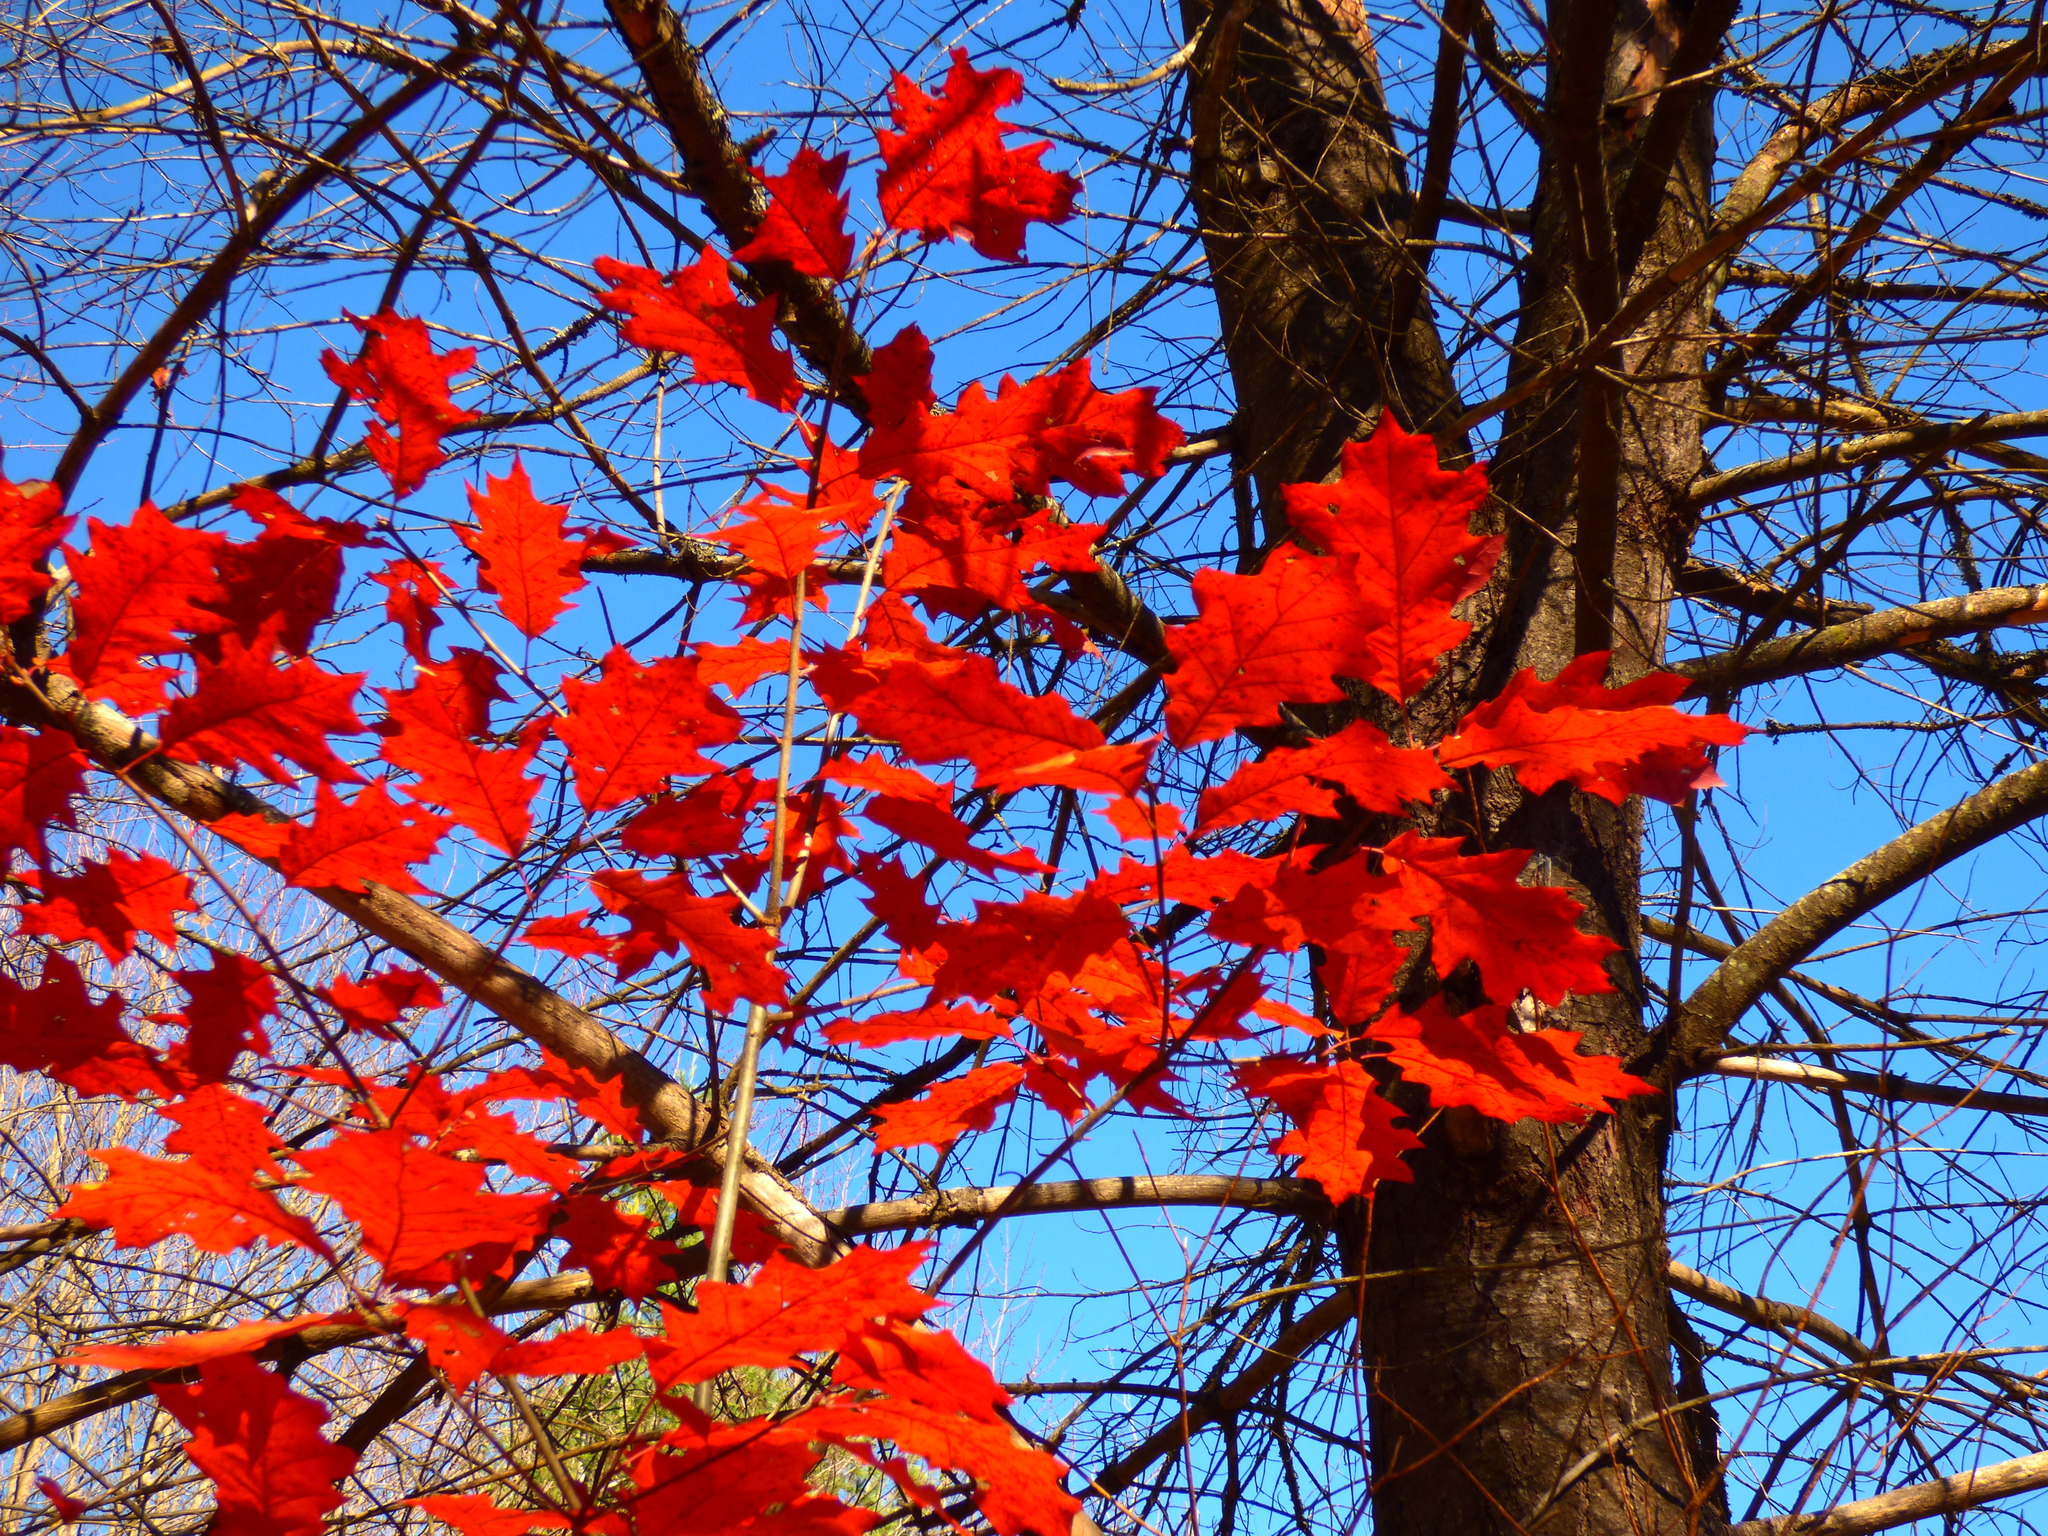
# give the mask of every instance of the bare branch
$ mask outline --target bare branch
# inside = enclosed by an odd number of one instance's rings
[[[1957,1514],[2003,1498],[2048,1487],[2048,1451],[2001,1462],[1809,1514],[1772,1517],[1735,1526],[1730,1536],[1860,1536],[1923,1520]]]

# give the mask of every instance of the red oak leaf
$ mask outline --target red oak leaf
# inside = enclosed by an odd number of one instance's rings
[[[1013,1401],[984,1363],[967,1353],[951,1333],[917,1325],[889,1323],[873,1324],[842,1350],[834,1368],[834,1383],[860,1390],[879,1391],[901,1400],[954,1411],[990,1424],[1004,1423],[1000,1410]]]
[[[555,1511],[502,1509],[484,1495],[434,1495],[403,1501],[468,1536],[528,1536],[529,1532],[567,1529],[571,1523],[567,1516]]]
[[[830,1352],[859,1335],[871,1318],[914,1323],[938,1303],[908,1281],[929,1251],[930,1244],[919,1240],[892,1250],[858,1247],[825,1268],[811,1269],[779,1254],[768,1258],[747,1286],[700,1281],[694,1314],[665,1307],[666,1337],[645,1340],[650,1369],[658,1388],[705,1380],[737,1365],[783,1366],[802,1354]]]
[[[33,987],[25,987],[11,978],[0,975],[0,1063],[19,1071],[40,1071],[86,1095],[118,1093],[128,1097],[147,1089],[168,1093],[155,1055],[132,1040],[121,1027],[122,1002],[118,994],[94,1003],[76,966],[66,957],[52,953],[44,959],[41,980]]]
[[[568,1245],[568,1263],[587,1269],[596,1288],[617,1291],[637,1302],[679,1278],[679,1270],[669,1261],[682,1251],[674,1244],[654,1237],[648,1218],[622,1209],[614,1202],[590,1195],[570,1196],[565,1203],[566,1215],[549,1234]]]
[[[1319,557],[1284,547],[1274,550],[1259,573],[1243,577],[1205,568],[1196,572],[1192,588],[1200,616],[1193,623],[1167,630],[1167,645],[1176,665],[1164,682],[1169,696],[1165,716],[1169,737],[1182,748],[1231,735],[1241,727],[1278,724],[1282,705],[1331,702],[1344,696],[1336,677],[1355,674],[1371,631],[1353,585],[1351,560]]]
[[[669,857],[679,862],[736,853],[747,835],[750,808],[774,799],[775,787],[773,780],[756,780],[750,770],[741,767],[730,773],[716,773],[680,796],[658,798],[650,803],[621,828],[620,843],[625,850],[647,857]]]
[[[680,944],[705,973],[705,1000],[716,1010],[730,1009],[743,997],[772,1007],[787,1000],[786,979],[774,963],[775,937],[769,929],[742,927],[737,920],[738,902],[729,896],[697,896],[684,874],[649,880],[634,871],[605,871],[591,877],[589,884],[604,906],[630,922],[632,930],[615,961],[621,976],[637,971],[659,954],[673,953]]]
[[[577,1327],[544,1339],[507,1344],[492,1360],[491,1369],[498,1374],[544,1377],[599,1374],[644,1356],[639,1338],[628,1329],[618,1327],[601,1333]]]
[[[344,803],[323,783],[317,787],[314,816],[310,823],[294,823],[278,856],[279,868],[290,884],[308,888],[329,887],[361,893],[372,879],[397,892],[424,893],[426,889],[409,874],[408,866],[430,860],[451,821],[417,806],[402,804],[391,797],[386,779],[371,782],[353,801]]]
[[[80,875],[45,875],[39,880],[46,899],[40,904],[17,908],[21,929],[67,943],[92,940],[112,964],[117,964],[133,952],[136,933],[147,933],[172,949],[181,942],[174,923],[178,912],[199,912],[187,875],[153,854],[129,855],[115,850],[106,862],[89,861]]]
[[[271,490],[253,486],[237,496],[234,505],[262,526],[254,542],[230,544],[222,555],[218,572],[227,597],[215,609],[248,646],[267,625],[279,645],[296,656],[308,653],[315,629],[332,616],[343,571],[343,549],[369,544],[369,534],[350,524],[306,517]]]
[[[1338,790],[1366,810],[1399,814],[1409,802],[1427,803],[1434,791],[1453,786],[1428,749],[1394,748],[1377,726],[1360,720],[1329,737],[1302,748],[1281,748],[1238,769],[1227,782],[1202,791],[1195,830],[1197,835],[1241,823],[1291,814],[1330,816],[1336,814]]]
[[[673,1207],[674,1221],[678,1227],[695,1228],[708,1237],[714,1226],[720,1196],[717,1188],[683,1181],[670,1181],[650,1186]],[[782,1246],[775,1229],[756,1213],[742,1206],[735,1210],[731,1254],[735,1261],[747,1264],[761,1263]]]
[[[944,923],[938,935],[947,955],[933,983],[933,1000],[944,1002],[965,995],[987,999],[1012,990],[1020,999],[1038,993],[1056,976],[1074,977],[1090,957],[1109,952],[1130,935],[1130,925],[1115,902],[1085,891],[1066,896],[1032,893],[1016,904],[978,903],[975,921]]]
[[[899,863],[863,854],[856,866],[858,876],[872,894],[863,901],[873,915],[883,920],[890,939],[907,949],[922,950],[936,942],[944,915],[925,899],[923,880],[907,875]]]
[[[733,292],[725,258],[707,247],[694,265],[662,277],[654,271],[599,256],[594,264],[598,277],[614,286],[600,298],[606,307],[629,316],[621,329],[629,345],[680,353],[692,360],[692,383],[730,383],[777,410],[793,409],[801,395],[790,353],[774,341],[776,303],[772,298],[750,306],[740,302]]]
[[[151,504],[145,503],[126,526],[112,526],[88,518],[88,550],[70,558],[70,570],[77,589],[72,601],[70,642],[57,663],[85,690],[132,712],[147,713],[160,704],[168,672],[146,663],[145,658],[188,648],[183,636],[216,634],[228,626],[216,610],[227,598],[217,572],[229,542],[220,535],[174,526]]]
[[[58,731],[32,732],[0,725],[0,873],[9,866],[13,849],[26,850],[38,864],[48,865],[46,833],[51,826],[74,826],[70,798],[82,790],[87,760],[70,736]]]
[[[575,1158],[554,1152],[534,1136],[521,1129],[512,1116],[485,1113],[479,1106],[464,1110],[438,1138],[437,1145],[441,1150],[473,1152],[487,1162],[502,1163],[517,1175],[545,1183],[562,1193],[581,1180],[585,1167]]]
[[[11,482],[0,476],[0,623],[11,623],[34,612],[47,593],[51,579],[46,558],[68,532],[74,520],[63,511],[63,495],[54,484],[44,481]]]
[[[347,1132],[321,1147],[292,1154],[306,1171],[305,1188],[330,1196],[361,1229],[361,1248],[382,1266],[386,1285],[427,1287],[487,1279],[542,1237],[555,1200],[552,1195],[507,1195],[484,1192],[485,1169],[418,1146],[404,1131]]]
[[[1433,440],[1406,432],[1385,412],[1369,440],[1343,446],[1341,477],[1334,483],[1284,486],[1284,505],[1290,525],[1311,544],[1330,555],[1355,554],[1357,590],[1364,603],[1370,633],[1360,679],[1401,701],[1413,696],[1435,674],[1441,657],[1469,634],[1472,625],[1451,616],[1451,607],[1483,586],[1499,553],[1500,539],[1470,534],[1469,519],[1486,495],[1482,469],[1440,470]]]
[[[441,353],[434,350],[425,321],[415,317],[401,317],[387,310],[373,317],[353,321],[367,337],[360,360],[348,363],[330,349],[320,359],[329,378],[355,399],[370,404],[379,420],[370,425],[368,439],[370,455],[386,474],[396,497],[408,497],[445,458],[439,442],[443,435],[476,421],[476,415],[454,404],[447,381],[474,365],[475,349],[464,347]],[[396,440],[386,429],[386,423],[399,428]]]
[[[665,1446],[688,1445],[688,1454],[677,1455],[662,1447],[650,1448],[631,1463],[635,1493],[623,1503],[615,1528],[639,1536],[863,1536],[880,1518],[870,1510],[846,1508],[833,1498],[816,1495],[806,1481],[819,1460],[797,1424],[785,1429],[761,1419],[730,1426],[689,1423],[665,1437]]]
[[[930,401],[930,350],[914,326],[876,353],[876,371],[862,380],[874,399],[875,427],[860,449],[859,472],[870,480],[904,479],[924,502],[958,515],[1049,493],[1053,481],[1064,481],[1091,495],[1122,494],[1126,472],[1152,479],[1165,471],[1168,454],[1184,440],[1180,428],[1155,410],[1150,388],[1108,394],[1094,388],[1085,358],[1056,373],[1040,375],[1021,385],[1006,375],[992,401],[978,382],[968,385],[951,411],[935,412]]]
[[[443,600],[446,578],[437,562],[402,558],[371,574],[370,579],[386,587],[385,611],[387,619],[399,625],[406,652],[416,661],[429,661],[429,638],[442,621],[437,611]]]
[[[497,595],[504,618],[523,634],[533,639],[547,630],[562,611],[575,605],[566,602],[566,594],[582,588],[583,540],[567,536],[566,506],[542,501],[535,496],[522,461],[515,457],[511,472],[503,477],[487,476],[485,490],[468,487],[469,503],[478,525],[475,529],[457,527],[457,537],[479,558],[478,584],[483,591]]]
[[[622,940],[621,936],[600,934],[587,925],[594,909],[581,909],[574,912],[538,919],[528,925],[522,935],[523,942],[538,948],[553,950],[573,958],[601,955],[609,959],[614,956]]]
[[[497,1073],[465,1094],[465,1102],[568,1099],[578,1111],[626,1142],[640,1142],[647,1134],[636,1109],[626,1100],[626,1080],[615,1073],[602,1079],[544,1049],[540,1068],[526,1066]]]
[[[724,687],[737,698],[764,677],[786,673],[790,662],[790,645],[786,642],[774,642],[752,638],[744,638],[732,644],[698,643],[693,648],[700,676],[706,684]]]
[[[884,216],[893,228],[918,231],[932,241],[962,233],[980,255],[1009,262],[1021,258],[1026,228],[1033,221],[1057,223],[1069,218],[1080,183],[1069,174],[1046,171],[1039,162],[1048,144],[1041,142],[1010,149],[1001,140],[1010,127],[994,114],[1022,98],[1022,78],[1012,69],[974,70],[964,49],[958,49],[940,94],[931,97],[900,72],[892,82],[892,119],[898,132],[877,132],[883,162],[878,191]]]
[[[856,1438],[887,1441],[933,1466],[958,1469],[973,1477],[976,1505],[999,1536],[1062,1536],[1071,1530],[1081,1503],[1062,1487],[1066,1467],[1050,1453],[1027,1444],[1010,1424],[969,1418],[947,1409],[891,1396],[854,1405],[828,1403],[807,1413],[801,1421],[808,1433],[851,1450],[889,1474],[907,1494],[918,1481],[900,1458],[887,1459],[848,1442]]]
[[[509,1341],[503,1333],[464,1304],[415,1304],[405,1308],[404,1333],[421,1345],[429,1365],[440,1373],[455,1392],[464,1391],[491,1368],[493,1359]]]
[[[156,1381],[151,1387],[160,1403],[192,1436],[183,1447],[188,1460],[215,1483],[216,1509],[207,1528],[216,1536],[321,1536],[327,1514],[345,1500],[336,1484],[353,1470],[359,1453],[324,1439],[320,1432],[328,1417],[325,1407],[288,1389],[281,1378],[242,1355],[201,1364],[196,1384]]]
[[[1301,1157],[1300,1175],[1319,1181],[1332,1202],[1367,1193],[1380,1181],[1412,1182],[1412,1172],[1401,1160],[1402,1153],[1422,1146],[1418,1137],[1393,1123],[1401,1113],[1380,1095],[1376,1083],[1358,1062],[1347,1059],[1324,1065],[1275,1056],[1261,1061],[1239,1063],[1234,1070],[1239,1084],[1248,1092],[1272,1101],[1295,1127],[1271,1145],[1274,1153]]]
[[[185,1040],[168,1054],[169,1064],[201,1083],[225,1082],[241,1052],[251,1051],[267,1056],[272,1048],[263,1023],[276,1011],[277,983],[261,965],[245,956],[215,952],[207,970],[179,969],[170,973],[191,999],[183,1015],[174,1020],[186,1026]]]
[[[1000,1063],[976,1069],[959,1078],[940,1083],[918,1098],[876,1105],[874,1112],[880,1123],[874,1134],[877,1149],[922,1145],[948,1149],[964,1132],[988,1130],[998,1111],[1012,1101],[1026,1074],[1023,1066],[1013,1063]]]
[[[172,702],[158,731],[165,749],[173,755],[227,767],[245,763],[282,786],[294,783],[279,759],[290,759],[323,781],[357,781],[361,776],[334,755],[325,737],[362,729],[351,702],[367,674],[331,673],[309,658],[295,657],[280,665],[273,659],[272,632],[266,631],[251,648],[233,634],[218,637],[219,661],[198,657],[195,693]]]
[[[830,1021],[824,1027],[824,1036],[834,1043],[874,1047],[904,1041],[958,1036],[975,1039],[1009,1038],[1011,1031],[1008,1018],[965,1004],[942,1005],[930,1004],[918,1009]]]
[[[1400,895],[1386,905],[1413,918],[1426,916],[1430,924],[1432,958],[1441,976],[1468,959],[1475,962],[1493,1000],[1511,1003],[1525,988],[1546,1004],[1557,1004],[1569,992],[1587,995],[1613,991],[1604,963],[1619,947],[1603,936],[1578,931],[1582,906],[1560,887],[1519,885],[1518,878],[1531,856],[1525,849],[1478,855],[1460,855],[1458,839],[1426,839],[1411,831],[1403,833],[1383,849],[1383,867],[1402,882]]]
[[[759,176],[770,195],[766,215],[752,237],[732,253],[735,260],[751,265],[763,261],[782,261],[802,275],[837,280],[847,275],[855,244],[845,225],[849,199],[838,191],[850,158],[844,153],[828,159],[806,144],[798,149],[786,172]]]
[[[1579,1055],[1580,1032],[1558,1029],[1518,1032],[1512,1028],[1507,1007],[1487,1004],[1462,1015],[1451,1015],[1437,995],[1412,1012],[1392,1010],[1366,1027],[1367,1036],[1391,1046],[1390,1058],[1406,1080],[1426,1086],[1435,1107],[1468,1106],[1494,1119],[1511,1122],[1527,1117],[1550,1123],[1572,1123],[1607,1108],[1609,1100],[1655,1091],[1651,1085],[1623,1071],[1618,1057]]]
[[[443,806],[454,819],[505,852],[516,853],[531,828],[530,804],[539,781],[527,771],[541,743],[534,736],[505,747],[485,746],[477,739],[490,733],[490,704],[505,697],[499,684],[497,663],[482,652],[458,647],[446,662],[418,665],[416,685],[406,690],[381,690],[387,711],[381,754],[385,761],[418,777],[406,790],[409,798]]]
[[[1562,781],[1619,805],[1632,793],[1678,803],[1692,790],[1721,784],[1706,757],[1709,745],[1738,745],[1751,730],[1720,715],[1691,715],[1669,707],[1690,688],[1690,680],[1675,674],[1652,674],[1618,689],[1603,686],[1610,653],[1600,652],[1576,657],[1553,681],[1539,681],[1532,668],[1517,672],[1502,692],[1467,715],[1455,735],[1438,745],[1437,754],[1446,767],[1513,766],[1524,788],[1539,795]]]
[[[36,1478],[36,1489],[50,1504],[59,1522],[65,1524],[76,1524],[90,1509],[88,1504],[67,1494],[62,1485],[48,1477]]]
[[[444,999],[440,985],[422,971],[394,966],[355,981],[343,974],[318,992],[334,1006],[348,1028],[395,1041],[400,1038],[392,1028],[407,1012],[440,1007]]]
[[[739,520],[716,533],[715,538],[748,558],[749,570],[741,580],[747,592],[742,620],[751,627],[776,616],[793,617],[796,578],[811,567],[821,545],[834,535],[822,525],[818,510],[806,505],[804,496],[769,486],[763,494],[738,507]],[[810,588],[809,599],[817,607],[825,607],[828,600],[821,584]]]
[[[119,1370],[144,1369],[180,1369],[232,1356],[251,1355],[275,1341],[329,1320],[325,1314],[312,1314],[295,1318],[245,1323],[196,1333],[169,1334],[147,1346],[107,1345],[85,1348],[63,1358],[69,1363],[96,1364]]]
[[[845,784],[874,791],[861,810],[866,819],[898,836],[919,843],[948,860],[990,875],[1002,870],[1020,873],[1050,873],[1050,868],[1028,849],[999,854],[974,846],[972,829],[952,813],[950,786],[940,786],[916,771],[889,765],[875,757],[858,760],[837,759],[821,768],[821,775]]]
[[[561,683],[568,714],[552,722],[575,767],[577,794],[588,812],[609,810],[659,789],[672,774],[713,774],[719,766],[699,755],[699,746],[723,745],[739,735],[742,717],[708,691],[690,657],[666,657],[643,665],[622,647],[616,647],[603,659],[601,680],[566,679]]]

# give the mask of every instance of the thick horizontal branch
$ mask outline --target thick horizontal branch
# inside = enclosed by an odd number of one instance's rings
[[[1672,670],[1693,679],[1693,696],[1723,693],[1799,675],[1842,667],[1890,652],[1911,649],[1929,641],[2002,628],[2048,623],[2048,586],[2017,586],[1991,589],[1878,612],[1802,633],[1674,664]]]
[[[628,1046],[602,1022],[436,913],[375,882],[366,882],[363,893],[316,887],[310,894],[414,960],[543,1047],[605,1080],[619,1079],[623,1096],[656,1138],[686,1148],[708,1148],[719,1132],[715,1118],[689,1091]],[[139,726],[84,696],[64,677],[49,675],[40,693],[17,683],[0,694],[0,706],[11,720],[67,732],[99,766],[118,772],[164,804],[202,823],[234,812],[284,819],[263,801],[207,769],[169,759]],[[825,1263],[844,1247],[842,1241],[790,1185],[750,1148],[742,1195],[807,1263]]]
[[[1675,1037],[1657,1070],[1667,1083],[1692,1072],[1711,1069],[1732,1025],[1776,982],[1835,933],[1945,865],[2048,813],[2048,760],[2019,769],[1917,825],[1799,899],[1738,946],[1682,1005]]]
[[[1720,1057],[1709,1069],[1713,1074],[1787,1084],[1818,1092],[1847,1091],[1898,1102],[2024,1115],[2048,1115],[2048,1097],[1904,1081],[1886,1074],[1845,1071],[1834,1068],[1753,1056]]]
[[[943,1189],[911,1199],[857,1205],[823,1213],[827,1223],[849,1235],[979,1224],[1001,1210],[1007,1216],[1162,1206],[1220,1206],[1294,1214],[1326,1213],[1329,1205],[1314,1181],[1287,1178],[1259,1179],[1214,1175],[1139,1175],[1032,1185],[1019,1195],[1013,1185]]]
[[[1811,1513],[1766,1518],[1733,1526],[1731,1536],[1861,1536],[1920,1521],[1953,1515],[2018,1494],[2048,1487],[2048,1451],[2009,1460]]]
[[[1782,1333],[1813,1336],[1851,1359],[1870,1360],[1875,1353],[1846,1329],[1809,1309],[1749,1294],[1707,1276],[1677,1261],[1667,1261],[1667,1281],[1672,1289],[1700,1303],[1737,1318]]]

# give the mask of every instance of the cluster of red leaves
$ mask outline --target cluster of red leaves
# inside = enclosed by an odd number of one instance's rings
[[[1028,1094],[1070,1122],[1111,1104],[1172,1115],[1178,1074],[1204,1055],[1285,1124],[1272,1148],[1340,1201],[1400,1178],[1418,1135],[1380,1088],[1391,1072],[1447,1107],[1507,1120],[1575,1121],[1645,1086],[1567,1029],[1518,1029],[1519,1003],[1607,991],[1614,948],[1563,889],[1522,883],[1528,855],[1403,832],[1377,847],[1316,841],[1315,828],[1427,805],[1482,769],[1514,773],[1527,790],[1678,799],[1713,780],[1709,754],[1743,728],[1675,708],[1684,682],[1656,675],[1608,688],[1606,656],[1584,656],[1549,681],[1523,672],[1438,740],[1398,742],[1362,720],[1317,740],[1289,712],[1376,689],[1399,721],[1470,630],[1455,610],[1489,580],[1498,542],[1470,530],[1486,486],[1390,421],[1346,451],[1335,481],[1285,488],[1292,537],[1250,573],[1198,572],[1191,620],[1167,631],[1165,738],[1112,738],[1059,694],[1023,691],[989,655],[936,639],[926,619],[1020,615],[1077,655],[1087,642],[1025,584],[1036,570],[1090,571],[1098,528],[1049,509],[1055,486],[1104,497],[1162,473],[1182,436],[1144,390],[1100,391],[1086,362],[939,402],[929,343],[911,327],[874,352],[864,439],[837,445],[801,417],[803,485],[756,487],[711,536],[746,558],[741,623],[790,629],[643,659],[622,645],[550,687],[549,706],[514,724],[499,661],[480,649],[433,650],[442,605],[472,587],[528,642],[552,634],[593,555],[625,542],[539,497],[519,460],[469,491],[468,578],[398,547],[373,571],[408,664],[369,726],[357,715],[367,674],[336,671],[311,654],[366,532],[248,492],[249,537],[183,527],[147,505],[121,526],[93,520],[69,561],[68,643],[48,664],[89,696],[151,718],[162,753],[312,791],[303,817],[225,816],[211,829],[301,888],[412,892],[456,834],[516,857],[529,840],[543,754],[573,782],[584,847],[623,855],[586,877],[594,907],[524,916],[517,942],[633,973],[685,954],[709,1009],[784,1005],[793,993],[756,892],[786,910],[841,882],[860,893],[919,1002],[825,1022],[825,1041],[864,1050],[951,1039],[979,1045],[975,1069],[876,1111],[876,1148],[950,1147]],[[111,1146],[59,1210],[132,1249],[175,1238],[217,1254],[264,1242],[349,1270],[360,1307],[82,1353],[79,1363],[193,1372],[154,1388],[218,1493],[222,1532],[313,1536],[356,1457],[323,1435],[324,1410],[266,1367],[297,1333],[343,1325],[417,1352],[456,1394],[499,1380],[644,1368],[677,1427],[643,1435],[617,1481],[556,1509],[510,1509],[472,1492],[415,1501],[468,1536],[569,1528],[605,1536],[859,1536],[877,1517],[817,1492],[809,1479],[832,1447],[871,1461],[914,1504],[951,1518],[911,1462],[961,1475],[1001,1536],[1064,1536],[1075,1508],[1058,1463],[1018,1435],[990,1371],[922,1321],[936,1303],[911,1283],[926,1248],[867,1249],[807,1270],[746,1212],[733,1249],[752,1280],[682,1289],[717,1202],[646,1136],[618,1086],[556,1059],[462,1079],[276,1060],[287,1034],[403,1040],[406,1019],[444,1002],[434,979],[404,966],[300,989],[248,956],[178,964],[206,868],[63,837],[91,766],[66,734],[0,727],[0,832],[17,896],[15,932],[43,951],[34,983],[0,974],[0,1064],[151,1107],[161,1150]],[[795,413],[804,393],[769,299],[736,292],[735,272],[778,268],[824,283],[855,272],[845,158],[805,150],[763,182],[764,218],[749,241],[670,274],[599,260],[627,343],[687,356],[693,376]],[[956,58],[938,96],[898,78],[878,189],[887,224],[1015,260],[1028,223],[1068,217],[1077,184],[1003,141],[1019,78]],[[331,377],[374,411],[368,449],[403,498],[443,460],[442,437],[474,420],[448,389],[474,354],[437,351],[423,322],[386,313],[364,320],[361,356],[324,358]],[[661,1332],[576,1329],[515,1341],[489,1315],[498,1286],[552,1244],[602,1292],[662,1305]],[[732,761],[754,688],[770,675],[892,750],[831,755],[783,789]],[[1037,788],[1084,796],[1131,855],[1079,882],[1038,850],[984,838],[1000,797]],[[0,621],[51,601],[50,558],[71,525],[50,486],[0,484]],[[736,1424],[707,1420],[682,1390],[735,1368],[804,1365],[818,1385],[801,1412]],[[818,561],[844,539],[880,580],[844,645],[803,643]],[[1154,757],[1248,733],[1262,750],[1183,812],[1154,794]],[[143,944],[189,1003],[132,1028],[130,1003],[79,968],[124,966]],[[588,1166],[536,1136],[517,1106],[563,1100],[624,1145]],[[266,1076],[332,1093],[342,1106],[317,1133],[283,1136],[254,1085]],[[1286,956],[1315,950],[1323,1018],[1269,996]],[[1221,958],[1182,972],[1150,935],[1169,908]],[[1229,1056],[1197,1046],[1258,1041],[1253,1018],[1304,1032],[1306,1047]],[[966,917],[932,878],[945,868],[993,887]],[[1264,826],[1264,852],[1245,853],[1219,834]],[[969,783],[911,767],[963,764]]]

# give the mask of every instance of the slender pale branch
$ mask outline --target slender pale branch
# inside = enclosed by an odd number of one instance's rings
[[[1787,1084],[1818,1092],[1849,1091],[1893,1101],[2011,1114],[2048,1115],[2048,1097],[1911,1082],[1883,1074],[1844,1071],[1834,1068],[1753,1056],[1722,1057],[1710,1069],[1714,1074]]]
[[[2048,1487],[2048,1451],[1993,1464],[1812,1513],[1765,1518],[1734,1526],[1730,1536],[1860,1536],[1920,1521],[1957,1514],[1993,1501]]]
[[[1164,1206],[1223,1206],[1291,1214],[1327,1213],[1329,1206],[1316,1183],[1299,1179],[1260,1179],[1213,1175],[1139,1175],[1037,1184],[1017,1195],[1014,1185],[942,1189],[921,1197],[851,1206],[823,1213],[826,1221],[847,1235],[975,1225],[1001,1210],[1005,1216]]]

